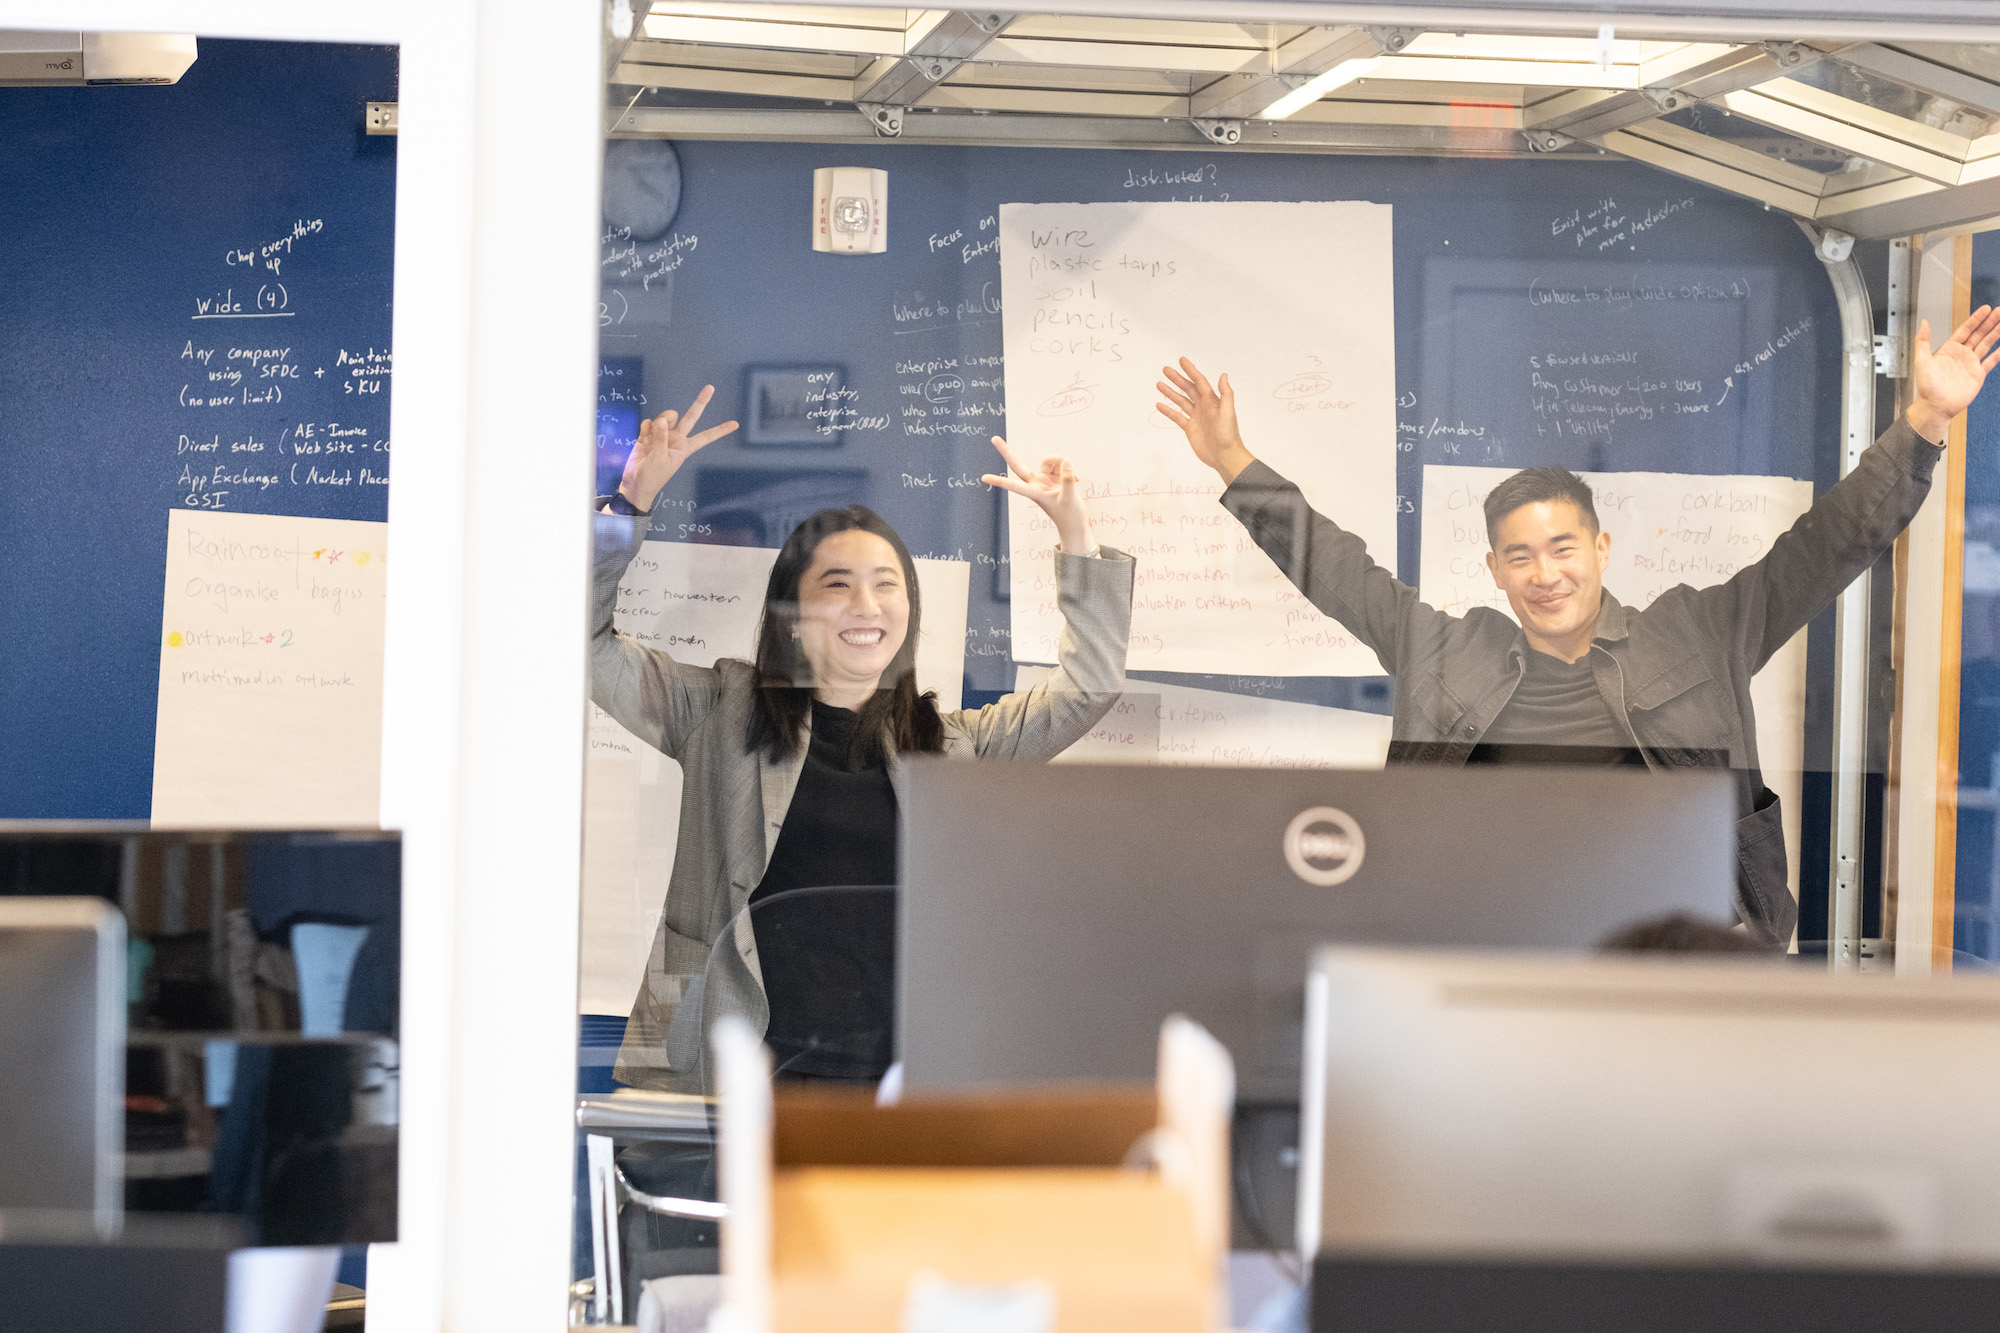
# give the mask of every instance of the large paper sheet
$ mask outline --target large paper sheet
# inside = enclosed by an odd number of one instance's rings
[[[682,768],[593,705],[587,766],[583,909],[581,921],[579,1013],[627,1014],[637,992],[663,905],[676,849],[682,778]],[[647,541],[622,580],[614,621],[618,629],[691,665],[710,666],[720,657],[751,658],[775,549]],[[966,562],[920,559],[916,561],[924,612],[917,657],[918,687],[937,691],[942,709],[961,705],[970,565]]]
[[[1124,692],[1102,720],[1052,762],[1076,762],[1288,768],[1381,768],[1385,763],[1393,721],[1386,715],[1145,681],[1128,681]],[[1026,689],[1048,676],[1050,668],[1025,666],[1017,669],[1016,689]]]
[[[1756,560],[1811,506],[1812,484],[1787,477],[1588,472],[1577,474],[1592,488],[1600,522],[1613,541],[1603,585],[1625,605],[1642,609],[1668,588],[1683,584],[1698,588],[1720,583]],[[1484,561],[1488,546],[1482,507],[1487,493],[1513,469],[1431,465],[1424,467],[1420,591],[1426,602],[1457,615],[1482,604],[1511,614]],[[1773,657],[1751,682],[1758,750],[1766,782],[1781,798],[1792,889],[1797,892],[1803,759],[1803,713],[1807,636],[1801,631]]]
[[[1380,674],[1374,653],[1308,604],[1217,501],[1222,485],[1155,407],[1161,367],[1186,355],[1212,377],[1228,371],[1245,440],[1257,455],[1299,484],[1313,506],[1364,540],[1378,561],[1395,562],[1395,450],[1391,208],[1375,203],[1211,203],[1008,204],[1000,208],[1008,435],[1027,458],[1067,454],[1085,481],[1097,537],[1138,560],[1129,668],[1216,674],[1313,675]],[[1009,497],[1012,642],[1017,661],[1053,662],[1061,627],[1050,566],[1054,528],[1032,503]]]
[[[157,827],[373,826],[378,823],[386,533],[385,523],[173,509],[169,515],[151,817]]]
[[[647,540],[621,580],[615,624],[634,639],[692,665],[709,666],[722,656],[751,660],[766,588],[777,549]],[[917,679],[920,690],[937,690],[940,708],[956,710],[962,697],[965,622],[967,617],[970,565],[965,561],[916,559],[923,625],[917,649]]]

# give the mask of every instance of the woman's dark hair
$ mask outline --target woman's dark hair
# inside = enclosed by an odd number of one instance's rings
[[[882,676],[882,686],[858,712],[848,764],[856,770],[883,759],[886,745],[901,753],[942,751],[944,734],[934,692],[917,693],[914,662],[921,626],[921,595],[913,559],[896,531],[869,508],[853,505],[819,511],[800,523],[784,542],[770,574],[757,642],[755,665],[760,685],[753,704],[748,740],[750,750],[764,749],[774,760],[797,754],[803,740],[812,700],[812,669],[795,634],[798,619],[800,584],[820,544],[829,536],[846,531],[864,531],[884,539],[895,552],[902,570],[909,608],[905,638]]]

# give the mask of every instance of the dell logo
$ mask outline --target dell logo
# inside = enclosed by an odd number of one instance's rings
[[[1365,839],[1359,824],[1344,811],[1331,807],[1314,807],[1301,812],[1288,824],[1283,841],[1286,860],[1295,873],[1307,883],[1329,887],[1344,883],[1358,871],[1365,855]]]

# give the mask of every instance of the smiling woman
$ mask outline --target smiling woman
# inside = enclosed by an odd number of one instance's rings
[[[899,815],[895,784],[902,755],[1048,760],[1078,740],[1107,712],[1122,688],[1135,568],[1129,555],[1093,544],[1083,483],[1065,458],[1049,457],[1033,468],[994,439],[1011,472],[981,478],[1036,503],[1056,529],[1055,584],[1065,625],[1055,670],[1039,684],[976,709],[944,710],[915,682],[923,603],[914,560],[896,530],[862,505],[820,510],[795,526],[778,555],[767,583],[754,663],[724,658],[711,667],[695,667],[617,631],[612,623],[621,579],[640,547],[665,487],[692,453],[735,430],[734,421],[694,432],[713,390],[705,387],[685,413],[668,411],[642,425],[617,492],[600,506],[593,612],[592,698],[637,737],[682,764],[684,775],[677,850],[663,914],[615,1070],[624,1083],[667,1091],[704,1092],[709,1086],[702,1036],[725,1014],[749,1018],[780,1055],[779,1077],[870,1081],[883,1075],[893,1044],[885,1031],[861,1048],[830,1049],[817,1039],[825,1014],[890,1014],[891,973],[878,971],[859,1007],[827,980],[821,959],[879,952],[889,927],[877,912],[828,910],[795,916],[785,939],[769,938],[771,915],[744,912],[794,890],[894,884]]]

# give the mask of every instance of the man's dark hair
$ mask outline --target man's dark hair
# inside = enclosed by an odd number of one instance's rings
[[[1772,947],[1761,944],[1746,933],[1722,923],[1683,912],[1675,912],[1629,924],[1616,930],[1598,942],[1597,949],[1604,952],[1733,954],[1768,954],[1776,951]]]
[[[1484,505],[1490,547],[1496,547],[1496,528],[1504,518],[1523,506],[1540,502],[1567,501],[1577,506],[1594,535],[1600,528],[1589,485],[1561,465],[1520,470],[1497,485],[1487,496]]]

